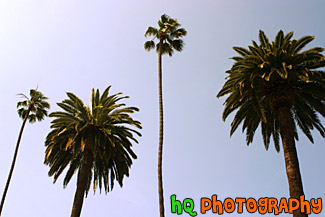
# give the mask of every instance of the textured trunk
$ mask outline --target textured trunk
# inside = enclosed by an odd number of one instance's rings
[[[304,195],[302,181],[299,167],[299,163],[295,145],[294,134],[294,125],[290,110],[288,107],[282,107],[278,109],[278,114],[280,131],[283,147],[284,156],[287,176],[289,185],[290,197],[293,198],[299,199],[301,195]],[[308,215],[300,212],[300,208],[294,212],[293,217],[307,217]]]
[[[81,213],[84,198],[86,190],[88,183],[88,179],[91,172],[91,170],[93,159],[92,149],[90,145],[86,141],[82,163],[80,170],[78,174],[77,183],[77,187],[74,199],[73,208],[72,207],[71,217],[79,217]]]
[[[158,78],[159,98],[159,140],[158,161],[158,183],[159,203],[160,217],[164,217],[164,202],[163,189],[162,168],[162,164],[163,144],[163,106],[162,85],[162,45],[163,41],[161,40],[160,40],[158,56]]]
[[[3,194],[0,207],[0,217],[2,212],[2,211],[6,196],[10,183],[12,176],[15,165],[18,152],[20,143],[24,128],[28,118],[30,112],[33,107],[32,105],[31,105],[28,110],[26,116],[23,121],[18,138],[17,142],[16,147],[13,158],[12,163],[8,177],[5,188]]]

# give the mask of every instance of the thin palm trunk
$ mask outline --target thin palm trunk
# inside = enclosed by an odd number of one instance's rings
[[[295,145],[294,134],[294,125],[292,117],[289,108],[285,107],[281,107],[278,111],[279,125],[280,129],[280,133],[283,145],[283,149],[285,161],[286,170],[289,186],[290,197],[295,198],[299,200],[300,196],[304,194],[301,175],[299,167],[299,163]],[[293,217],[307,217],[308,215],[300,212],[300,208],[294,212]]]
[[[79,217],[81,213],[84,198],[88,183],[89,176],[91,172],[91,169],[93,160],[93,156],[91,146],[90,146],[86,144],[85,147],[84,154],[81,167],[79,172],[78,175],[77,183],[77,187],[74,199],[73,208],[72,207],[71,217]]]
[[[10,170],[6,184],[3,194],[0,207],[0,217],[2,212],[2,211],[4,204],[7,192],[9,188],[10,183],[12,176],[16,161],[20,144],[21,139],[25,125],[27,121],[29,114],[32,108],[32,104],[29,108],[25,117],[22,124],[18,138],[15,150],[12,162]]]
[[[160,217],[164,217],[164,202],[163,189],[162,168],[162,164],[163,144],[163,105],[162,84],[162,49],[163,41],[161,40],[159,45],[158,60],[158,78],[159,98],[159,140],[158,161],[158,183],[159,203]]]

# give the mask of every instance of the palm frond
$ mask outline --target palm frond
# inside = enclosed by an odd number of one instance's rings
[[[150,41],[146,41],[144,45],[145,50],[150,51],[152,49],[156,47],[154,46],[156,46],[154,41],[152,40]]]

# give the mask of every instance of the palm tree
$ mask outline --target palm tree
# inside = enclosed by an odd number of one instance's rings
[[[239,47],[232,48],[240,55],[232,58],[235,62],[230,70],[225,73],[229,74],[225,83],[217,97],[229,95],[225,102],[225,108],[223,112],[223,121],[229,116],[229,114],[237,110],[231,125],[230,135],[232,135],[239,125],[243,122],[242,130],[246,132],[246,140],[248,145],[253,141],[254,133],[261,123],[261,132],[263,137],[265,148],[268,149],[270,141],[270,137],[272,137],[277,151],[279,152],[280,148],[279,143],[279,137],[281,137],[285,161],[286,171],[289,185],[290,197],[299,199],[304,194],[298,159],[294,140],[298,140],[297,125],[312,143],[314,141],[310,131],[315,127],[324,138],[325,136],[325,130],[320,121],[317,114],[325,115],[325,73],[318,68],[325,66],[325,58],[321,53],[324,49],[320,47],[315,47],[304,51],[300,51],[315,38],[312,36],[304,36],[297,40],[291,40],[293,33],[292,31],[285,35],[282,30],[277,33],[275,41],[270,43],[263,31],[259,31],[259,46],[254,40],[252,45],[247,49]],[[307,216],[307,214],[297,211],[292,215],[295,217]]]
[[[149,51],[152,49],[156,48],[156,52],[158,53],[158,77],[159,99],[159,137],[158,160],[158,189],[159,197],[160,217],[164,217],[164,201],[163,192],[162,169],[162,163],[163,141],[163,107],[162,84],[162,55],[167,54],[172,57],[174,50],[179,51],[183,51],[184,42],[181,38],[187,34],[187,31],[183,28],[179,28],[180,26],[176,19],[171,18],[167,15],[163,14],[158,22],[159,29],[153,27],[149,27],[145,33],[145,37],[149,36],[153,36],[153,39],[145,42],[144,46],[145,50]],[[156,38],[158,41],[156,44],[154,41]]]
[[[19,117],[23,119],[23,121],[18,138],[13,158],[10,170],[6,184],[3,194],[0,207],[0,217],[3,208],[6,196],[12,176],[16,160],[21,139],[25,125],[27,121],[27,119],[30,123],[34,123],[34,122],[43,120],[48,113],[48,109],[50,108],[50,104],[46,101],[48,98],[44,96],[41,92],[31,88],[30,93],[30,98],[23,94],[17,94],[19,95],[25,98],[26,98],[26,100],[18,102],[17,104],[18,112]]]
[[[100,91],[92,89],[91,94],[91,104],[90,108],[81,101],[77,96],[72,93],[67,93],[68,98],[56,104],[65,111],[52,112],[49,116],[55,118],[51,123],[52,130],[48,135],[45,142],[46,149],[45,158],[45,164],[50,166],[49,176],[54,176],[54,183],[58,178],[66,167],[69,166],[63,182],[64,187],[68,184],[74,174],[78,169],[77,186],[72,209],[71,217],[79,217],[81,212],[84,196],[87,196],[91,183],[92,178],[94,193],[98,185],[101,191],[103,184],[106,193],[113,188],[116,179],[122,188],[124,176],[129,176],[129,169],[132,164],[132,160],[137,158],[136,154],[131,150],[132,141],[137,142],[132,133],[134,133],[141,137],[141,134],[128,126],[133,126],[140,129],[141,123],[131,118],[129,114],[133,113],[139,109],[135,107],[128,107],[118,102],[128,96],[121,97],[121,93],[109,95],[110,86],[108,86],[100,97]]]

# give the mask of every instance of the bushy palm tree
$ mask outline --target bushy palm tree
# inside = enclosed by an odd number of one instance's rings
[[[50,104],[46,101],[48,98],[44,96],[41,92],[31,88],[30,93],[30,97],[25,96],[27,95],[21,94],[17,94],[25,98],[26,100],[18,102],[17,104],[18,112],[19,117],[23,119],[23,121],[19,134],[14,154],[11,167],[3,194],[0,207],[0,217],[2,211],[6,196],[12,176],[18,152],[21,139],[25,125],[27,121],[27,119],[30,123],[34,123],[34,122],[43,120],[48,113],[48,109],[50,108]]]
[[[280,150],[279,139],[281,136],[289,187],[290,197],[297,198],[304,194],[295,143],[298,138],[297,125],[312,143],[313,139],[311,132],[315,127],[324,138],[325,134],[325,130],[318,117],[319,114],[324,117],[325,113],[325,73],[319,69],[325,66],[325,58],[321,53],[324,49],[320,47],[316,47],[303,51],[301,50],[315,38],[312,36],[304,36],[297,40],[291,40],[293,32],[284,35],[283,31],[279,31],[274,42],[270,42],[263,31],[259,31],[259,37],[260,45],[253,41],[253,45],[247,49],[239,47],[232,48],[240,55],[232,58],[235,62],[230,70],[226,72],[228,75],[227,80],[217,96],[220,97],[228,94],[223,113],[224,121],[232,112],[237,111],[231,124],[231,136],[242,122],[242,130],[246,132],[246,140],[248,145],[252,142],[256,129],[260,126],[265,146],[267,150],[272,136],[277,152]],[[308,216],[306,214],[296,211],[293,216],[295,217]]]
[[[145,50],[149,51],[154,48],[158,54],[158,78],[159,100],[159,137],[158,160],[158,186],[159,198],[160,216],[163,217],[164,215],[164,201],[163,192],[162,169],[162,163],[163,141],[163,107],[162,84],[162,55],[167,54],[172,57],[174,50],[179,51],[183,50],[184,43],[181,38],[187,34],[187,31],[183,28],[179,28],[180,26],[176,19],[171,18],[167,15],[163,14],[158,22],[159,29],[153,27],[149,27],[145,33],[145,37],[149,36],[153,36],[153,39],[145,42],[144,46]],[[155,39],[159,40],[155,43]]]
[[[132,160],[137,158],[136,154],[131,150],[132,141],[137,142],[132,133],[142,136],[139,132],[129,127],[141,128],[141,123],[131,118],[130,115],[139,109],[135,107],[125,107],[125,104],[118,102],[128,96],[121,97],[121,93],[109,95],[110,86],[100,95],[99,89],[91,91],[91,106],[85,105],[77,96],[72,93],[67,93],[68,98],[57,104],[63,111],[52,112],[49,116],[55,118],[51,123],[52,130],[48,135],[45,142],[46,149],[45,158],[45,164],[50,165],[49,176],[54,176],[55,183],[66,167],[69,167],[66,174],[63,183],[66,187],[75,172],[78,171],[77,186],[72,210],[71,217],[76,217],[80,215],[84,198],[87,195],[91,185],[91,180],[93,180],[93,185],[94,193],[98,185],[101,191],[103,185],[106,193],[113,188],[116,179],[122,188],[124,176],[129,176],[129,169],[132,164]]]

